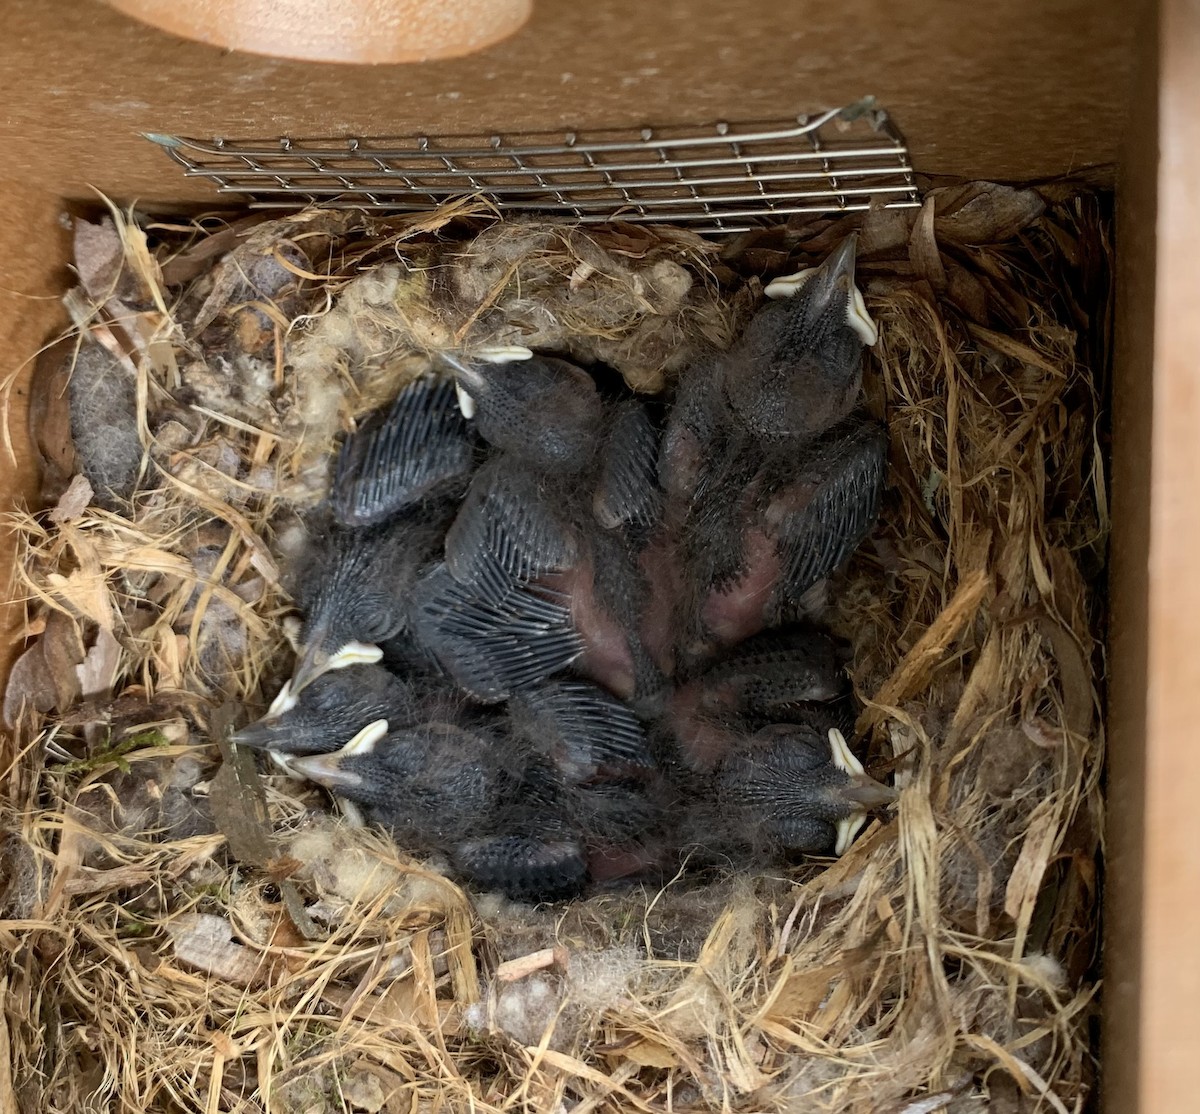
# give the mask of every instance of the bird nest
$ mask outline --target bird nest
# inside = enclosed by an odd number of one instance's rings
[[[501,221],[467,203],[400,219],[310,210],[291,217],[164,223],[117,212],[75,224],[77,287],[66,299],[76,327],[42,360],[35,423],[47,511],[18,516],[28,640],[8,682],[0,911],[5,1004],[0,1086],[23,1111],[677,1111],[717,1109],[884,1112],[1081,1110],[1093,1092],[1102,747],[1099,594],[1108,527],[1102,416],[1110,308],[1108,216],[1104,198],[1065,185],[1026,191],[979,183],[932,188],[919,212],[887,210],[751,234],[723,247],[681,230]],[[864,371],[868,407],[890,426],[889,480],[879,527],[832,584],[832,625],[850,644],[866,765],[901,793],[841,859],[599,892],[566,904],[531,907],[465,891],[376,831],[329,818],[300,783],[262,774],[224,739],[230,724],[261,713],[288,667],[280,563],[292,519],[324,496],[334,438],[428,367],[431,352],[518,343],[617,369],[636,391],[659,392],[705,347],[726,348],[760,300],[763,280],[820,259],[860,224],[859,279],[880,335]],[[111,387],[88,399],[99,370]]]

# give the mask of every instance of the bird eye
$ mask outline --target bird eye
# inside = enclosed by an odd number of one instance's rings
[[[389,638],[397,632],[402,624],[402,619],[394,603],[380,595],[369,593],[360,598],[355,608],[356,629],[359,639],[369,642],[377,642]]]
[[[337,704],[339,695],[336,689],[330,685],[313,686],[310,690],[309,702],[314,711],[325,712],[334,708]]]

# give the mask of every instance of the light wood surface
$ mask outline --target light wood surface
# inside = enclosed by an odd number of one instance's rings
[[[1139,1086],[1140,1109],[1150,1114],[1190,1114],[1200,1108],[1196,1074],[1200,1053],[1200,838],[1190,829],[1200,791],[1200,744],[1197,709],[1200,692],[1200,308],[1200,6],[1193,0],[1163,0],[1161,7],[1158,200],[1151,507],[1150,514],[1146,745]]]
[[[107,0],[115,8],[167,31],[210,44],[284,58],[363,63],[407,62],[460,56],[483,48],[513,33],[529,16],[532,0],[421,0],[253,0]]]

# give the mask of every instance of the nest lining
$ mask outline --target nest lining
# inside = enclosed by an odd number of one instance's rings
[[[1091,1095],[1102,735],[1097,660],[1102,603],[1093,590],[1108,534],[1099,402],[1107,353],[1109,248],[1103,200],[1066,186],[1029,191],[978,183],[932,189],[921,212],[875,211],[862,224],[859,273],[881,336],[864,375],[869,407],[890,423],[890,487],[879,528],[832,585],[832,624],[854,647],[853,675],[874,770],[892,770],[902,798],[892,821],[873,824],[842,859],[697,886],[682,876],[659,892],[616,892],[539,910],[468,895],[381,836],[313,813],[316,797],[213,744],[239,704],[260,712],[284,668],[290,522],[324,494],[333,439],[423,369],[437,349],[517,343],[615,367],[635,390],[658,391],[705,346],[726,347],[759,300],[762,280],[824,256],[856,221],[830,220],[750,235],[723,249],[681,230],[616,227],[592,232],[540,222],[484,222],[470,205],[389,221],[313,209],[285,219],[158,225],[121,214],[77,226],[73,329],[44,368],[39,444],[49,513],[19,516],[31,638],[9,681],[2,905],[7,1039],[20,1110],[661,1110],[1078,1111]],[[136,438],[139,454],[99,451],[110,438],[72,438],[66,400],[93,416],[86,426]]]

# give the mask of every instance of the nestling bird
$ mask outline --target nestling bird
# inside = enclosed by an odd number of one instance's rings
[[[751,843],[784,853],[845,853],[870,812],[895,800],[896,792],[869,777],[836,728],[824,733],[803,724],[770,726],[758,732],[722,761],[718,773],[718,798],[731,821]]]
[[[730,350],[699,364],[684,377],[669,421],[658,468],[667,499],[665,530],[647,552],[651,582],[675,601],[669,618],[660,615],[647,635],[666,671],[702,668],[719,647],[731,645],[778,621],[816,583],[835,569],[860,542],[875,520],[885,474],[886,436],[881,425],[853,414],[860,394],[862,348],[877,336],[854,282],[854,237],[850,237],[819,267],[771,284],[767,293],[787,298],[763,307]],[[672,643],[662,632],[666,627],[679,633]]]
[[[296,600],[304,616],[299,635],[298,656],[290,685],[297,694],[325,671],[357,664],[378,662],[382,656],[381,643],[393,638],[409,624],[409,598],[415,584],[440,558],[445,530],[454,508],[451,504],[431,503],[373,526],[354,528],[334,523],[315,539],[298,583]]]
[[[530,359],[486,362],[443,356],[453,369],[466,415],[473,418],[480,436],[491,445],[513,454],[533,467],[565,474],[579,472],[589,464],[597,447],[604,407],[591,375],[565,360],[530,354]]]
[[[662,509],[662,492],[658,485],[657,464],[660,437],[646,405],[635,399],[611,405],[600,453],[598,472],[592,496],[592,511],[596,522],[606,530],[626,529],[641,532],[647,531],[658,523]]]
[[[625,697],[660,680],[640,645],[635,628],[645,592],[637,562],[635,542],[625,535],[637,529],[637,520],[648,521],[658,497],[652,474],[645,496],[634,491],[634,478],[617,474],[617,460],[608,470],[608,480],[625,488],[608,490],[603,496],[611,513],[631,520],[605,529],[595,520],[593,489],[540,473],[508,452],[499,454],[478,472],[446,537],[446,568],[464,591],[493,607],[515,591],[542,590],[567,610],[580,644],[572,654],[576,671]],[[645,463],[636,457],[626,473],[634,472]]]
[[[626,705],[595,685],[575,680],[561,680],[519,692],[509,703],[508,712],[514,734],[526,740],[532,752],[543,755],[568,783],[578,784],[606,779],[616,779],[645,772],[654,766],[642,726]]]
[[[552,767],[494,724],[489,728],[431,721],[400,731],[389,731],[386,720],[369,724],[337,752],[288,759],[291,771],[365,807],[369,818],[390,828],[399,842],[417,851],[439,850],[447,853],[458,872],[479,886],[499,889],[516,900],[552,900],[578,893],[586,882],[588,855],[584,823],[599,810],[580,809],[579,803],[594,796],[592,789],[582,786],[570,793]]]
[[[850,694],[850,683],[841,660],[843,651],[827,636],[807,628],[765,632],[728,651],[725,656],[697,678],[670,691],[662,706],[662,715],[677,744],[680,762],[693,770],[712,769],[752,731],[770,724],[791,721],[842,726],[847,718],[843,711]]]
[[[653,764],[641,726],[622,704],[593,686],[570,680],[527,691],[505,714],[464,713],[445,702],[440,710],[413,697],[404,684],[377,667],[364,667],[322,677],[296,698],[286,690],[269,717],[235,736],[235,740],[287,753],[287,768],[366,808],[369,818],[392,828],[400,841],[417,850],[442,850],[467,879],[524,900],[551,899],[578,891],[585,882],[591,853],[635,843],[660,820],[653,803],[638,782],[652,776]],[[397,709],[405,722],[396,726],[385,715],[362,724],[364,713]],[[329,745],[336,731],[355,726],[345,746]]]
[[[847,849],[869,811],[893,801],[895,792],[869,778],[847,744],[852,697],[843,646],[810,626],[810,592],[847,558],[874,523],[885,478],[886,431],[859,413],[863,349],[876,335],[854,280],[855,244],[851,236],[820,265],[769,285],[770,298],[728,352],[712,354],[685,373],[661,434],[656,409],[630,397],[603,397],[592,375],[564,360],[512,348],[490,358],[447,356],[454,380],[421,379],[345,441],[336,469],[330,511],[296,596],[305,614],[295,672],[264,719],[238,732],[236,741],[283,756],[290,770],[359,805],[412,850],[445,854],[460,877],[526,901],[578,894],[586,884],[674,868],[696,848],[713,865]]]
[[[394,639],[406,627],[408,594],[419,577],[440,560],[445,532],[454,514],[454,500],[462,493],[477,463],[478,447],[474,432],[458,411],[453,382],[425,377],[408,385],[386,411],[375,415],[345,439],[340,450],[329,499],[330,518],[305,555],[306,564],[298,578],[297,602],[304,614],[291,689],[296,694],[326,670],[381,660],[381,643]]]
[[[409,608],[412,636],[463,690],[479,701],[490,703],[505,700],[511,693],[537,684],[569,666],[584,647],[571,622],[571,613],[561,600],[514,581],[499,593],[481,593],[456,581],[444,564],[439,564],[416,582],[410,593]]]
[[[396,728],[406,727],[434,714],[444,714],[461,699],[450,688],[423,677],[416,679],[400,676],[377,664],[365,664],[326,672],[296,694],[289,679],[273,701],[266,715],[235,732],[230,738],[238,744],[270,752],[298,755],[333,752],[370,723],[383,718]]]
[[[446,567],[455,580],[493,602],[510,591],[514,582],[528,583],[545,573],[569,568],[579,560],[583,540],[574,524],[564,493],[511,453],[501,453],[488,462],[474,478],[445,539]]]

